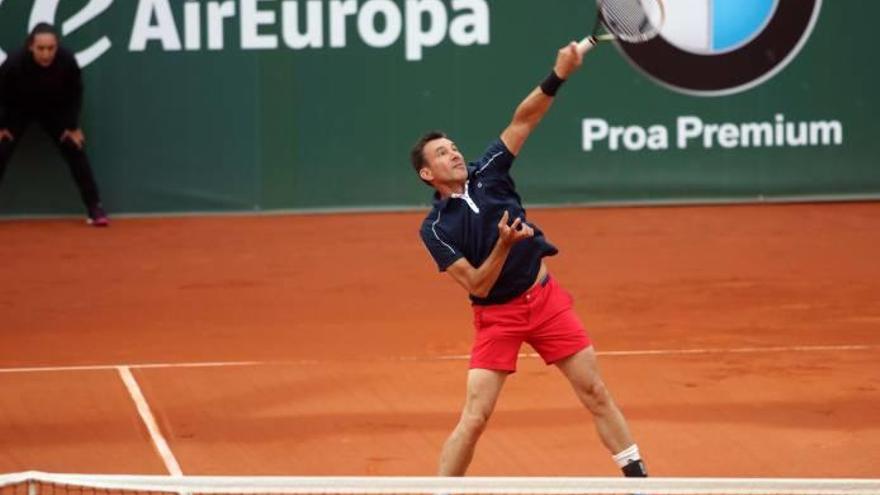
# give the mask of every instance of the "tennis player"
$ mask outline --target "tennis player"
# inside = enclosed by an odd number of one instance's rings
[[[459,422],[443,447],[439,462],[439,476],[463,476],[471,462],[477,441],[486,427],[506,378],[516,370],[518,352],[523,342],[529,343],[547,364],[554,364],[570,382],[583,405],[592,413],[600,438],[626,476],[647,476],[646,469],[623,416],[600,377],[593,348],[582,324],[572,308],[572,297],[550,274],[543,259],[558,252],[537,225],[527,221],[526,214],[509,173],[512,163],[530,134],[551,106],[560,87],[581,66],[583,57],[573,42],[558,51],[554,67],[549,76],[520,103],[509,125],[476,161],[467,163],[454,142],[441,131],[428,132],[411,149],[411,162],[421,179],[435,189],[433,208],[421,225],[421,238],[442,272],[446,272],[469,293],[474,313],[475,334],[468,373],[466,401]]]
[[[18,144],[22,135],[32,121],[38,123],[54,141],[56,146],[67,163],[87,210],[87,222],[94,227],[108,227],[109,221],[102,205],[99,193],[85,148],[85,136],[78,123],[83,99],[83,84],[81,70],[73,54],[59,44],[59,37],[54,27],[46,23],[39,23],[31,31],[23,48],[10,54],[9,58],[0,65],[0,180]]]

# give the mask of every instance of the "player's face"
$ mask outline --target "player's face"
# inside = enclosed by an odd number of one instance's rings
[[[40,33],[35,36],[29,48],[33,56],[35,62],[42,67],[47,67],[52,64],[57,53],[58,46],[58,42],[55,36],[50,33]]]
[[[443,184],[462,183],[467,180],[467,168],[463,157],[454,142],[447,138],[441,138],[428,142],[424,147],[423,152],[427,165],[421,171],[421,177],[433,183]]]

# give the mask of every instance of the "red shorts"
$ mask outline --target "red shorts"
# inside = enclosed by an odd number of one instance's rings
[[[474,324],[476,332],[469,367],[514,372],[520,348],[524,341],[532,346],[548,365],[574,354],[591,344],[582,324],[572,308],[573,299],[567,291],[558,285],[554,278],[550,277],[542,284],[538,284],[516,298],[504,304],[482,306],[474,305]]]

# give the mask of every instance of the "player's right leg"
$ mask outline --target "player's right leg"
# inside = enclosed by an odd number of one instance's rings
[[[3,176],[5,172],[6,167],[12,156],[14,150],[16,146],[16,141],[11,140],[7,139],[2,139],[0,142],[0,181],[2,181]]]
[[[469,370],[468,375],[466,401],[459,422],[443,446],[440,457],[438,475],[443,476],[463,476],[472,460],[477,442],[482,434],[495,407],[498,397],[509,372],[475,368]]]
[[[0,139],[0,180],[1,182],[7,165],[10,160],[26,126],[26,122],[23,121],[10,124],[6,129],[12,135],[12,139],[4,138]]]

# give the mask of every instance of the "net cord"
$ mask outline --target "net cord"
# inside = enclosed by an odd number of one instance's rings
[[[662,478],[546,477],[471,477],[457,478],[435,477],[287,477],[265,476],[250,477],[228,476],[184,476],[59,474],[30,471],[0,475],[0,486],[21,483],[42,483],[119,491],[158,492],[170,493],[239,494],[269,493],[276,494],[417,494],[434,495],[438,493],[457,494],[531,494],[552,495],[650,493],[654,495],[712,495],[716,494],[753,495],[880,495],[880,479],[847,479],[743,478]]]

